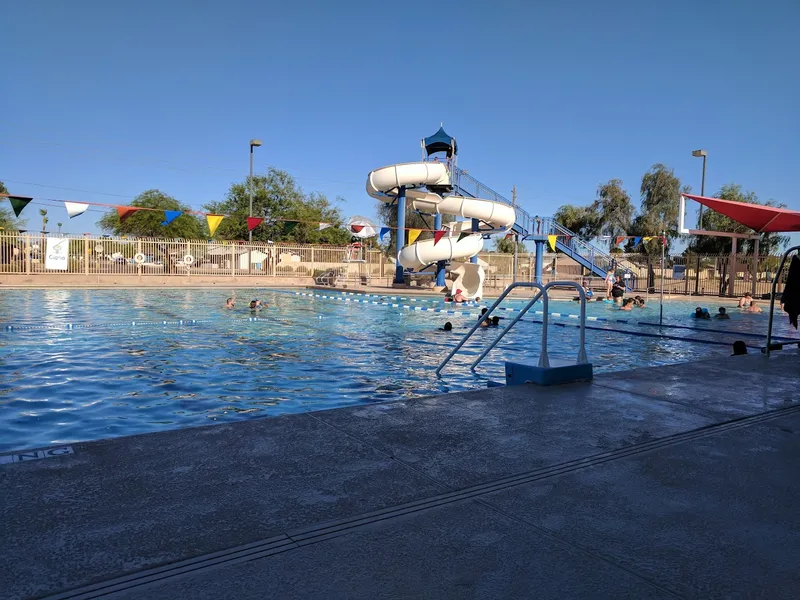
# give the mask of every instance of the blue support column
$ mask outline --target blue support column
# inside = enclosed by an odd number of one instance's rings
[[[477,219],[472,219],[472,230],[473,232],[477,232],[481,229],[479,227],[481,222]],[[478,264],[478,259],[477,255],[472,257],[471,256],[470,262],[474,264]]]
[[[398,191],[397,204],[397,220],[396,243],[396,257],[398,260],[396,264],[396,268],[394,284],[404,284],[403,268],[399,261],[399,254],[405,243],[405,220],[406,206],[405,187],[401,186]]]
[[[535,240],[535,265],[534,282],[538,283],[542,283],[543,277],[543,268],[544,246],[545,242],[542,240]]]
[[[444,287],[446,283],[445,279],[445,275],[446,261],[437,261],[436,280],[436,286],[440,287]],[[442,227],[442,214],[436,214],[434,218],[434,229],[439,231]]]

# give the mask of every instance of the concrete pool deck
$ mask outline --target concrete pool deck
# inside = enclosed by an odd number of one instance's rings
[[[72,454],[0,465],[0,506],[2,510],[0,598],[319,598],[796,598],[800,589],[800,477],[800,355],[794,350],[766,357],[753,355],[603,374],[590,383],[548,388],[499,388],[74,444]]]

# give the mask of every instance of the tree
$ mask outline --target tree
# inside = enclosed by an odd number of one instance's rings
[[[686,252],[702,254],[730,254],[732,247],[731,237],[700,235],[692,237]],[[718,212],[709,209],[703,212],[702,223],[702,228],[706,230],[737,233],[752,233],[751,229]],[[721,199],[752,204],[761,204],[754,192],[744,192],[741,185],[732,183],[722,186],[715,196]],[[788,244],[790,238],[774,233],[761,233],[759,241],[759,253],[764,255],[777,253]],[[737,246],[739,252],[751,255],[754,251],[753,240],[745,239],[739,239]],[[786,206],[772,201],[768,201],[762,205],[782,208]]]
[[[58,230],[59,235],[61,233],[61,229],[63,225],[63,223],[62,222],[58,222],[57,224]]]
[[[350,233],[342,228],[343,218],[338,207],[331,204],[323,194],[313,193],[306,196],[287,172],[270,167],[266,175],[258,175],[231,186],[224,201],[208,203],[203,208],[212,213],[228,215],[220,225],[216,235],[218,238],[243,240],[248,238],[247,221],[250,203],[249,188],[253,193],[253,216],[266,218],[264,222],[253,230],[253,240],[261,242],[273,241],[280,242],[343,244],[350,240]],[[319,231],[319,223],[330,223],[334,226]],[[289,221],[300,222],[292,226],[287,225]]]
[[[573,232],[580,237],[586,239],[590,239],[596,237],[600,224],[600,215],[596,212],[594,204],[589,206],[579,206],[567,204],[560,206],[554,215],[555,221]]]
[[[7,231],[17,231],[19,227],[22,223],[15,217],[12,211],[2,206],[0,209],[0,229]],[[10,194],[2,181],[0,181],[0,193],[5,194]]]
[[[46,227],[49,220],[47,216],[47,210],[45,209],[39,209],[39,213],[42,218],[42,230],[41,228],[42,233],[46,233]]]
[[[103,230],[111,232],[116,235],[168,238],[199,239],[207,236],[206,224],[194,215],[190,214],[191,208],[172,197],[156,189],[152,189],[144,192],[136,197],[129,206],[153,209],[136,211],[121,223],[116,209],[105,214],[96,224]],[[167,225],[161,225],[165,218],[163,210],[180,211],[184,213]]]
[[[639,216],[635,220],[636,226],[633,235],[656,236],[666,232],[668,247],[670,240],[679,236],[678,227],[678,218],[681,193],[690,191],[689,186],[682,189],[680,179],[674,175],[674,171],[662,164],[655,164],[643,177],[640,190],[641,196],[641,207]],[[660,243],[657,239],[654,243]]]
[[[515,240],[512,238],[506,238],[504,237],[495,239],[495,248],[497,252],[509,254],[513,254],[515,249]],[[523,254],[528,252],[523,242],[516,242],[517,252]]]
[[[597,215],[595,235],[615,236],[628,234],[633,216],[635,211],[629,195],[622,187],[622,181],[618,179],[613,179],[597,187],[597,198],[589,209],[591,214]]]

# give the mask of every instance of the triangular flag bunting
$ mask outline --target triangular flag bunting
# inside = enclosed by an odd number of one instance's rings
[[[642,241],[642,237],[638,236],[637,236],[633,238],[633,245],[634,247],[638,246],[641,241]]]
[[[653,236],[646,236],[642,238],[644,242],[648,242],[652,240],[653,238]]]
[[[626,236],[617,236],[615,239],[614,244],[615,246],[619,246],[626,238]]]
[[[666,246],[667,241],[666,238],[667,237],[661,236],[660,238],[662,245]]]
[[[160,225],[164,226],[168,225],[182,214],[182,211],[170,210],[165,210],[165,220]]]
[[[116,208],[119,218],[121,224],[129,217],[139,209],[135,207],[123,206],[117,206]]]
[[[445,230],[436,230],[434,233],[434,246],[437,244],[444,235],[445,234]]]
[[[333,224],[329,223],[320,222],[319,225],[318,229],[321,231],[322,230],[332,227],[332,225]]]
[[[80,215],[84,213],[89,209],[89,205],[85,203],[80,203],[65,201],[64,204],[69,218],[73,218]]]
[[[283,227],[284,233],[288,234],[289,233],[296,227],[298,223],[293,221],[286,221],[288,222],[284,222],[284,226]]]
[[[253,230],[264,221],[264,218],[258,217],[247,217],[247,228],[249,232]]]
[[[379,237],[379,241],[382,242],[385,235],[390,231],[390,227],[381,227],[380,230]]]
[[[420,229],[409,229],[408,232],[408,242],[409,244],[413,244],[417,239],[422,232],[422,230]]]
[[[8,196],[11,205],[16,217],[18,217],[22,211],[32,200],[32,198],[26,197],[12,196]]]
[[[504,239],[508,240],[513,238],[514,236],[514,234],[512,233],[507,233],[504,237]]]
[[[224,219],[224,215],[217,215],[209,214],[206,215],[209,232],[212,237],[223,219]]]
[[[549,235],[547,236],[549,245],[552,251],[555,252],[556,250],[556,246],[557,236],[555,235]]]
[[[354,233],[359,233],[364,229],[364,225],[358,224],[352,224],[351,227],[351,231]]]
[[[471,232],[461,232],[459,235],[457,242],[459,242],[466,237],[470,236],[471,234]]]

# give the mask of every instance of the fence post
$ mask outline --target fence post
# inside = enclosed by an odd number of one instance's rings
[[[25,254],[25,273],[30,275],[31,269],[31,254],[32,250],[30,240],[30,234],[26,233],[25,236],[25,242],[23,247]]]
[[[311,273],[310,273],[312,277],[314,276],[315,268],[315,254],[314,247],[312,246],[310,251]]]
[[[236,266],[235,264],[236,260],[235,245],[231,243],[231,274],[232,278],[235,277],[235,272]]]
[[[89,238],[84,235],[84,248],[83,252],[84,260],[84,274],[88,276],[89,274]]]

